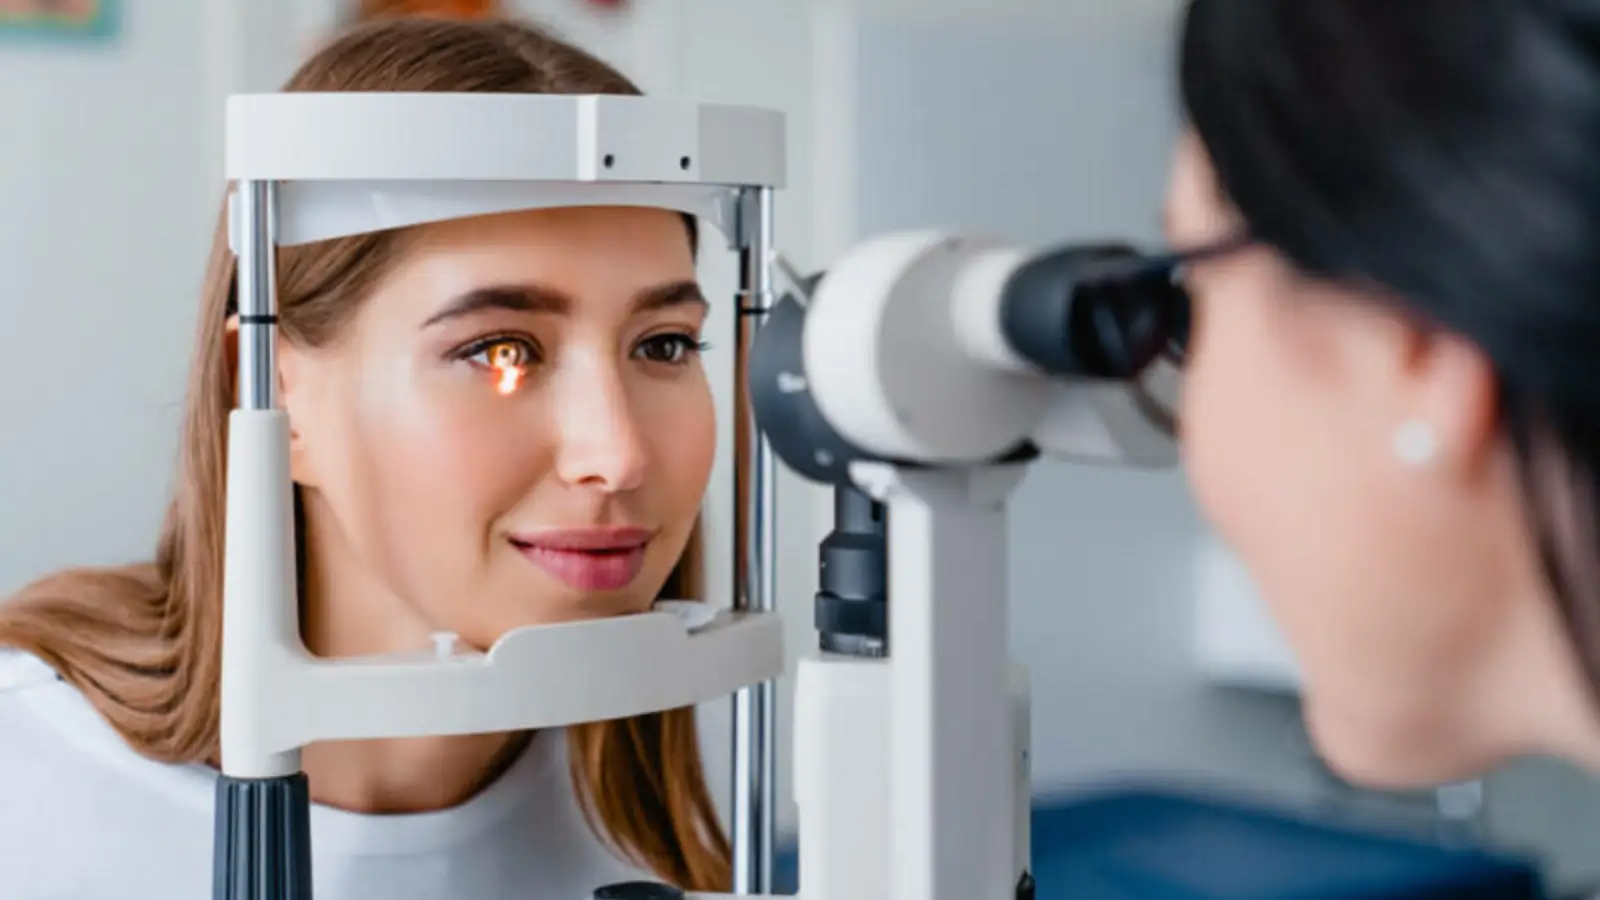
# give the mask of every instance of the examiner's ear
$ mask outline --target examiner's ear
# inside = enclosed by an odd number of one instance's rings
[[[1192,128],[1184,128],[1176,141],[1169,165],[1167,190],[1163,212],[1163,229],[1167,242],[1179,248],[1201,245],[1243,232],[1247,224],[1220,187],[1208,150]]]
[[[1498,456],[1498,383],[1494,366],[1479,345],[1455,333],[1423,326],[1376,299],[1357,299],[1349,318],[1357,323],[1346,329],[1347,344],[1354,349],[1351,368],[1363,384],[1363,400],[1381,419],[1380,425],[1394,432],[1393,444],[1401,462],[1413,468],[1425,464],[1430,471],[1456,481],[1475,482],[1488,474],[1488,467]]]
[[[1405,369],[1407,402],[1414,421],[1426,423],[1437,439],[1437,464],[1456,477],[1475,482],[1485,476],[1498,448],[1498,382],[1494,366],[1480,347],[1464,337],[1444,332],[1416,329]]]

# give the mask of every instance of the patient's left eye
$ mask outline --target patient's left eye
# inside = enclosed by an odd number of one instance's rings
[[[651,337],[641,342],[636,350],[646,361],[669,365],[682,365],[706,349],[706,345],[691,335],[685,334],[665,334]]]

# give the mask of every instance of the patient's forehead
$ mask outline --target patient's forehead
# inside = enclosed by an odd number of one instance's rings
[[[631,207],[592,207],[536,210],[459,219],[419,226],[408,232],[392,267],[378,283],[367,319],[403,320],[416,328],[466,293],[500,288],[544,293],[562,298],[563,302],[542,304],[541,310],[623,316],[633,309],[639,293],[663,286],[695,281],[696,271],[688,230],[681,214],[671,210]]]
[[[539,209],[455,219],[418,226],[411,242],[420,249],[466,251],[477,249],[497,249],[509,246],[532,252],[548,247],[552,250],[589,249],[648,254],[659,249],[688,251],[688,231],[679,212],[655,208],[598,206]]]

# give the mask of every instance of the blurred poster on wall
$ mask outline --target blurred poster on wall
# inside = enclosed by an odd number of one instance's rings
[[[426,16],[447,18],[470,19],[491,17],[503,14],[505,10],[500,0],[356,0],[350,4],[351,18],[357,22],[399,16]]]
[[[116,0],[0,0],[0,39],[15,38],[73,38],[96,39],[109,37],[116,32]]]
[[[564,3],[576,7],[583,7],[598,13],[617,13],[627,6],[626,0],[542,0],[542,4],[525,1],[507,3],[502,0],[346,0],[346,22],[362,22],[398,16],[418,16],[469,19],[494,17],[519,13],[549,13],[549,7]]]

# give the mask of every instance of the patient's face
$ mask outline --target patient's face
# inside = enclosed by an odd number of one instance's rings
[[[334,639],[341,647],[373,651],[415,641],[424,630],[452,630],[470,644],[485,648],[510,628],[647,610],[686,546],[709,478],[716,441],[713,400],[699,354],[706,307],[698,289],[688,232],[678,214],[655,209],[552,209],[424,226],[339,340],[322,349],[285,348],[283,397],[295,434],[294,470],[308,509],[313,597],[332,609],[358,596],[372,631],[369,640]]]

